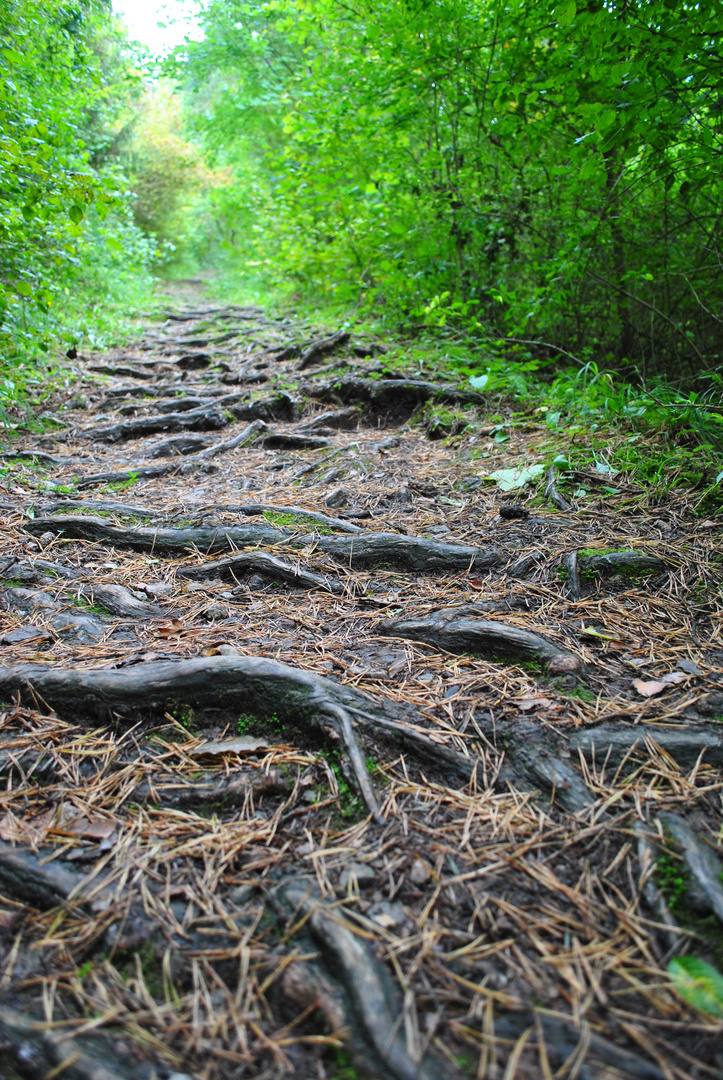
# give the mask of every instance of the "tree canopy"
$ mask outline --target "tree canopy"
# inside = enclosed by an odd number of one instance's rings
[[[723,113],[721,39],[723,8],[719,0],[601,0],[530,3],[526,0],[270,0],[210,0],[203,17],[205,40],[187,44],[176,69],[192,94],[192,124],[213,161],[233,167],[235,183],[217,195],[229,239],[274,279],[292,278],[300,289],[344,300],[364,301],[406,323],[463,323],[504,338],[545,340],[576,354],[648,372],[662,369],[693,372],[715,365],[721,341],[721,244]]]

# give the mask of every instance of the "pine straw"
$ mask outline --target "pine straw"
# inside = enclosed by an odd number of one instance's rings
[[[534,455],[551,436],[531,426],[502,446],[472,437],[430,443],[415,429],[401,429],[399,448],[379,448],[387,432],[364,428],[334,436],[340,452],[271,453],[251,447],[220,458],[218,473],[135,483],[131,498],[184,519],[205,513],[221,525],[238,519],[213,507],[247,500],[320,509],[331,485],[343,484],[352,503],[374,513],[362,527],[429,535],[430,528],[448,527],[439,539],[498,546],[514,561],[532,550],[543,556],[529,579],[461,572],[436,575],[344,568],[313,548],[294,554],[306,568],[342,578],[346,594],[290,593],[258,584],[246,592],[224,583],[180,584],[174,570],[210,557],[204,552],[173,560],[57,538],[44,547],[41,557],[80,567],[97,584],[171,584],[173,594],[159,599],[167,618],[141,625],[107,618],[104,639],[87,647],[56,635],[51,644],[13,645],[14,660],[115,667],[143,659],[210,655],[224,646],[297,665],[419,709],[422,730],[466,753],[478,753],[479,765],[468,789],[454,790],[369,746],[388,824],[365,821],[337,773],[334,757],[301,730],[269,731],[269,749],[207,758],[197,752],[204,739],[236,735],[223,718],[205,718],[203,731],[185,731],[178,717],[126,731],[75,726],[43,709],[7,708],[0,722],[6,788],[0,797],[0,838],[90,874],[93,902],[40,912],[0,898],[3,989],[62,1031],[108,1034],[173,1069],[209,1080],[246,1076],[331,1075],[347,1034],[324,1024],[313,1006],[284,1005],[285,973],[307,955],[304,935],[277,923],[268,894],[288,874],[308,874],[339,920],[372,945],[399,987],[402,1026],[413,1061],[437,1054],[451,1074],[493,1078],[578,1076],[597,1036],[636,1052],[672,1077],[713,1076],[722,1025],[688,1009],[669,987],[665,949],[644,901],[633,825],[666,809],[690,811],[716,844],[723,778],[703,760],[685,770],[648,736],[621,766],[575,760],[596,803],[574,815],[535,794],[504,786],[505,745],[523,719],[563,739],[587,724],[683,724],[703,689],[714,689],[720,676],[720,596],[716,538],[689,515],[696,495],[681,496],[662,513],[632,481],[603,504],[566,515],[533,508],[533,521],[501,522],[496,493],[455,486],[481,471],[470,452],[489,449],[485,472]],[[483,601],[505,604],[490,616],[543,634],[582,656],[592,671],[584,694],[514,664],[449,654],[379,634],[379,619]],[[587,547],[641,549],[663,559],[670,570],[646,579],[595,579],[581,601],[570,601],[557,569],[564,552]],[[286,791],[248,796],[243,805],[206,811],[162,806],[166,787],[203,777],[267,776],[275,771],[286,778]],[[41,500],[36,470],[19,464],[3,493],[5,553],[34,558],[41,553],[22,530],[23,510]],[[71,438],[62,449],[89,473],[132,463],[128,447],[92,447]],[[708,683],[693,676],[650,701],[640,697],[630,680],[669,673],[681,659],[694,659]],[[571,1020],[576,1032],[566,1063],[551,1068],[541,1020]],[[103,935],[119,911],[145,913],[144,940],[125,950]],[[339,892],[339,873],[352,862],[373,867],[374,885]],[[410,479],[435,486],[458,506],[400,491]],[[259,346],[288,341],[287,332],[259,321]],[[160,803],[132,801],[141,780],[157,791]],[[28,616],[1,612],[1,633],[28,623]],[[500,1015],[520,1017],[518,1032],[499,1031]],[[287,478],[313,461],[320,465],[292,486]],[[75,607],[60,582],[44,591]],[[211,603],[223,605],[227,619],[205,618]],[[326,483],[320,479],[333,466],[341,474]],[[40,611],[32,625],[48,626]]]

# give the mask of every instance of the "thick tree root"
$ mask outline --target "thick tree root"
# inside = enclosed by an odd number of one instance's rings
[[[313,432],[319,429],[330,429],[347,430],[358,426],[359,418],[359,410],[353,406],[325,412],[298,426],[297,430],[303,432]]]
[[[203,526],[194,528],[142,527],[130,529],[110,524],[103,519],[86,516],[59,515],[34,520],[26,524],[26,530],[37,536],[47,531],[62,533],[67,538],[93,541],[139,551],[149,551],[168,554],[183,554],[194,549],[205,552],[249,546],[261,543],[278,544],[287,540],[293,531],[266,525],[223,527]],[[39,529],[40,522],[45,523],[43,528]]]
[[[292,450],[321,449],[329,448],[334,443],[328,438],[311,434],[297,433],[273,432],[263,438],[263,447],[270,449],[288,449]]]
[[[537,1029],[537,1039],[533,1035],[528,1045],[538,1040],[541,1031],[544,1038],[546,1056],[549,1061],[548,1070],[540,1075],[550,1076],[549,1065],[556,1069],[556,1076],[568,1075],[567,1068],[575,1055],[574,1071],[579,1080],[612,1080],[612,1076],[623,1077],[627,1080],[670,1080],[670,1074],[666,1075],[660,1068],[636,1054],[619,1047],[589,1030],[583,1034],[575,1021],[525,1010],[520,1012],[510,1012],[494,1019],[494,1036],[512,1042],[517,1040],[527,1031]],[[583,1040],[587,1049],[578,1057]]]
[[[344,346],[349,342],[351,335],[349,331],[340,331],[325,338],[312,342],[306,349],[301,356],[297,366],[297,370],[303,370],[320,360],[331,353],[337,348]]]
[[[509,753],[515,776],[549,792],[554,802],[560,804],[571,813],[575,813],[595,804],[595,798],[591,795],[576,769],[545,747],[521,744],[513,748]]]
[[[278,885],[271,895],[276,907],[281,909],[290,925],[301,923],[302,932],[310,937],[319,950],[328,979],[340,985],[341,993],[335,996],[341,1004],[350,1038],[351,1047],[363,1069],[383,1080],[442,1080],[442,1076],[450,1076],[449,1063],[442,1068],[430,1053],[421,1060],[412,1060],[404,1034],[404,1025],[399,1023],[401,1005],[387,971],[374,956],[366,942],[345,923],[338,911],[327,906],[314,892],[314,888],[308,879],[295,879]]]
[[[83,877],[54,861],[46,863],[37,855],[17,849],[0,840],[0,889],[8,896],[39,909],[48,909],[71,902],[84,903]],[[97,890],[97,884],[90,886],[94,894]]]
[[[385,564],[419,570],[485,569],[504,564],[504,557],[495,549],[487,550],[469,545],[445,543],[392,533],[371,533],[340,537],[308,535],[299,537],[293,530],[266,526],[201,527],[172,529],[163,527],[127,529],[90,516],[59,515],[40,518],[25,523],[24,528],[35,536],[49,531],[63,534],[66,538],[96,541],[134,550],[174,554],[194,550],[209,552],[216,550],[231,549],[262,543],[283,544],[294,547],[312,545],[340,561],[353,566],[367,566]]]
[[[484,405],[485,400],[480,394],[446,385],[421,381],[398,379],[369,379],[349,377],[320,386],[311,384],[300,388],[320,401],[356,405],[363,404],[369,409],[397,414],[401,412],[411,413],[417,406],[431,400],[450,405]]]
[[[680,816],[668,812],[660,815],[661,820],[682,848],[683,859],[688,869],[704,894],[717,918],[723,923],[723,888],[721,875],[723,868],[712,850],[708,848]]]
[[[134,419],[101,428],[96,428],[85,431],[83,435],[93,441],[111,443],[141,438],[158,433],[173,433],[185,431],[201,431],[218,430],[228,425],[230,419],[216,407],[210,408],[204,407],[184,412],[162,414]]]
[[[120,1053],[109,1037],[97,1033],[89,1037],[72,1037],[72,1027],[65,1031],[57,1026],[30,1019],[25,1013],[3,1006],[0,1010],[0,1074],[8,1080],[12,1077],[21,1077],[25,1080],[45,1080],[59,1076],[64,1080],[155,1080],[158,1072],[141,1059],[136,1048],[124,1041]]]
[[[108,719],[140,710],[144,712],[165,711],[180,701],[197,707],[214,706],[265,717],[274,714],[297,725],[320,726],[343,744],[351,775],[370,813],[379,819],[378,803],[348,712],[355,716],[363,712],[366,727],[379,721],[383,731],[387,715],[404,717],[405,711],[386,702],[383,707],[371,698],[319,676],[268,659],[239,655],[235,657],[211,657],[178,662],[150,662],[119,670],[97,669],[68,669],[39,665],[0,666],[0,695],[39,696],[48,706],[75,716]]]
[[[419,619],[388,620],[381,623],[378,630],[386,635],[421,641],[453,654],[470,653],[491,658],[502,657],[537,661],[560,672],[582,672],[583,662],[574,654],[558,646],[543,635],[501,622],[470,617],[466,608],[450,608]]]
[[[215,514],[234,513],[249,517],[265,515],[289,516],[300,519],[299,524],[309,523],[356,535],[365,532],[362,528],[346,520],[299,506],[264,503],[252,503],[248,504],[218,504],[211,507],[183,512],[183,518],[188,519],[207,517],[210,509]],[[67,499],[48,502],[36,507],[36,512],[41,509],[43,514],[51,514],[57,511],[70,510],[82,510],[91,514],[95,512],[112,513],[122,517],[133,517],[149,519],[156,518],[172,519],[180,515],[178,511],[161,510],[112,500],[77,500]]]
[[[144,620],[163,618],[166,614],[158,605],[138,600],[123,586],[111,584],[88,584],[80,586],[75,594],[80,598],[86,599],[92,604],[98,604],[114,615],[124,618]]]
[[[634,551],[620,551],[597,555],[579,556],[580,565],[583,572],[587,574],[596,573],[604,576],[619,573],[638,575],[663,571],[667,568],[665,562],[657,557]]]
[[[574,551],[567,554],[563,560],[563,566],[568,575],[567,590],[571,600],[576,601],[580,600],[582,596],[582,592],[580,580],[578,551]]]
[[[181,567],[176,572],[177,577],[198,580],[230,580],[239,583],[239,579],[252,573],[258,574],[270,581],[282,582],[298,589],[319,589],[341,595],[344,591],[344,586],[337,580],[302,569],[291,563],[264,552],[238,553],[228,558],[192,566]]]
[[[642,893],[646,903],[661,927],[658,933],[663,939],[666,951],[675,950],[684,939],[683,933],[671,913],[661,890],[654,880],[654,869],[658,850],[657,835],[650,832],[640,820],[633,824],[633,830],[637,839],[637,853],[641,871]]]
[[[546,473],[545,496],[559,509],[563,511],[568,512],[574,509],[567,499],[565,499],[556,487],[554,466],[550,466]]]
[[[192,782],[180,781],[174,774],[162,775],[154,774],[152,784],[144,780],[128,793],[127,800],[138,804],[176,809],[207,810],[222,806],[225,810],[246,804],[249,795],[258,796],[286,793],[290,785],[289,779],[283,776],[279,770],[256,770],[239,774],[239,770],[235,768],[230,775],[211,774],[198,776]]]
[[[319,512],[292,505],[258,504],[221,505],[216,508],[219,512],[239,513],[249,517],[263,514],[276,515],[288,515],[301,519],[301,522],[309,522],[350,534],[360,534],[364,532],[362,528],[347,521]]]
[[[108,483],[119,483],[133,479],[153,479],[165,476],[179,471],[183,468],[191,470],[187,459],[175,460],[166,464],[150,465],[140,465],[133,468],[112,471],[81,477],[74,477],[75,486],[80,490],[90,487]]]
[[[570,739],[570,750],[581,752],[599,767],[605,762],[616,765],[638,746],[644,746],[645,737],[649,737],[683,766],[692,767],[704,751],[704,762],[719,768],[723,765],[723,732],[712,730],[708,727],[691,727],[677,731],[669,727],[647,724],[632,728],[615,728],[604,725],[573,734]]]

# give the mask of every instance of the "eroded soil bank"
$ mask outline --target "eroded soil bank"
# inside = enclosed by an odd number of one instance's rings
[[[716,530],[694,513],[695,493],[672,495],[662,508],[624,476],[550,474],[533,506],[482,481],[492,467],[543,461],[550,435],[533,415],[493,443],[499,405],[452,383],[420,377],[379,342],[242,307],[178,306],[130,349],[83,358],[83,389],[53,403],[47,432],[14,441],[0,497],[4,542],[0,573],[0,765],[4,782],[0,820],[0,1075],[9,1077],[102,1080],[266,1077],[377,1078],[711,1077],[723,1071],[721,1021],[689,1007],[670,985],[667,962],[681,952],[723,966],[720,836],[723,695]],[[581,503],[573,493],[581,482],[601,496]],[[476,422],[455,435],[458,415]]]

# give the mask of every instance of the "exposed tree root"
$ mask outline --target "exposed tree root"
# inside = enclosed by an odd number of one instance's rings
[[[598,573],[602,575],[609,575],[622,572],[626,573],[641,574],[657,572],[667,569],[666,563],[657,557],[634,551],[620,551],[596,555],[579,556],[582,570],[586,573]]]
[[[571,1061],[575,1060],[574,1069],[579,1080],[612,1080],[612,1076],[621,1076],[635,1080],[671,1080],[661,1069],[638,1055],[623,1049],[573,1021],[525,1010],[520,1012],[507,1012],[504,1016],[494,1017],[494,1037],[517,1041],[526,1031],[530,1032],[532,1043],[540,1047],[540,1033],[544,1040],[545,1057],[549,1062],[547,1071],[539,1074],[549,1077],[549,1066],[555,1067],[558,1076],[564,1076]],[[536,1028],[536,1037],[532,1035]]]
[[[637,839],[637,851],[643,895],[647,904],[660,926],[659,934],[663,939],[665,947],[663,951],[676,950],[684,939],[684,935],[670,911],[660,888],[655,881],[654,876],[656,857],[658,851],[657,836],[647,829],[643,822],[637,821],[632,826]]]
[[[262,514],[283,515],[289,515],[327,527],[333,528],[346,533],[359,534],[363,532],[362,528],[342,519],[319,512],[292,505],[282,505],[262,503],[227,505],[217,507],[217,511],[240,513],[250,517]]]
[[[287,544],[294,547],[312,545],[334,558],[353,566],[365,566],[387,564],[417,570],[486,569],[503,564],[504,560],[500,552],[467,545],[446,543],[392,533],[365,533],[361,535],[335,537],[308,535],[299,537],[293,530],[268,526],[212,526],[171,529],[166,527],[127,529],[90,516],[57,515],[40,518],[25,523],[26,530],[34,535],[50,532],[62,533],[65,537],[106,543],[135,550],[174,553],[196,550],[207,552],[227,548],[235,548],[262,543]]]
[[[582,660],[574,654],[558,646],[543,635],[504,623],[471,617],[468,608],[448,608],[421,619],[390,620],[380,623],[381,633],[421,641],[449,652],[474,654],[494,658],[500,656],[536,661],[570,672],[583,670]]]
[[[723,923],[723,886],[721,882],[722,866],[712,850],[704,843],[679,815],[667,812],[660,815],[663,823],[670,831],[676,841],[681,845],[684,861],[691,874],[703,892],[717,918]]]
[[[228,558],[200,564],[196,566],[187,566],[179,568],[176,572],[177,578],[189,578],[195,580],[229,580],[238,582],[239,578],[252,573],[256,573],[271,581],[280,581],[299,589],[320,589],[340,595],[344,590],[342,583],[337,580],[307,571],[291,563],[264,552],[237,553]]]
[[[577,550],[567,554],[563,560],[563,566],[568,575],[567,589],[569,597],[574,601],[581,599],[582,593],[579,569],[579,560]]]
[[[129,590],[120,585],[91,583],[79,587],[75,593],[79,598],[86,599],[93,604],[99,604],[112,614],[123,618],[136,619],[154,619],[164,617],[164,612],[158,605],[139,600],[131,594]]]
[[[55,861],[49,862],[30,852],[20,850],[0,840],[0,886],[5,894],[39,909],[53,908],[71,902],[84,903],[84,894],[82,887],[85,878]],[[92,886],[94,891],[98,886]]]
[[[135,1047],[131,1048],[125,1040],[117,1050],[109,1036],[95,1034],[90,1037],[72,1038],[72,1026],[64,1031],[57,1026],[31,1019],[23,1012],[6,1007],[0,1007],[0,1069],[4,1078],[21,1077],[25,1080],[48,1080],[48,1078],[61,1077],[65,1080],[155,1080],[158,1072],[141,1059]]]
[[[228,425],[230,419],[216,407],[210,408],[205,407],[185,412],[168,413],[134,419],[101,428],[89,429],[82,434],[93,441],[112,443],[140,438],[159,433],[170,433],[186,431],[201,431],[218,430]]]
[[[443,1076],[454,1076],[447,1062],[443,1069],[430,1052],[416,1060],[410,1054],[400,1013],[402,1007],[386,969],[374,956],[362,936],[353,932],[352,926],[344,921],[341,913],[323,902],[308,879],[295,879],[278,885],[271,894],[276,906],[282,910],[293,934],[295,926],[309,936],[320,951],[327,977],[341,986],[340,1000],[350,1035],[351,1047],[364,1070],[384,1080],[442,1080]]]
[[[309,384],[300,388],[320,401],[327,401],[339,404],[361,404],[376,411],[385,411],[396,416],[402,413],[410,414],[419,405],[431,400],[441,404],[458,405],[473,404],[482,406],[485,400],[480,394],[446,385],[420,381],[390,378],[370,379],[347,377],[321,386]]]
[[[312,432],[318,429],[333,429],[346,430],[357,427],[359,420],[359,410],[354,406],[325,412],[300,425],[297,431]]]
[[[52,708],[75,715],[106,719],[139,710],[146,712],[169,709],[180,700],[198,707],[211,705],[261,716],[275,715],[298,725],[321,725],[326,731],[331,730],[344,746],[352,777],[371,814],[379,818],[378,804],[347,710],[356,715],[362,711],[367,725],[378,718],[382,723],[397,710],[388,702],[382,707],[374,700],[322,677],[262,658],[239,655],[235,657],[211,657],[178,662],[150,662],[119,670],[97,669],[66,669],[40,665],[0,666],[0,694],[37,695]]]
[[[550,466],[546,473],[545,496],[559,509],[566,512],[572,511],[573,507],[568,500],[564,498],[557,488],[555,482],[555,473],[554,466]]]
[[[290,422],[299,418],[303,408],[302,404],[285,392],[281,392],[259,398],[247,404],[230,405],[229,410],[237,420],[250,420],[259,419],[268,422]]]
[[[480,571],[504,564],[504,556],[496,549],[485,549],[470,545],[440,542],[413,536],[390,533],[366,533],[357,537],[338,537],[322,536],[314,538],[316,547],[336,559],[357,567],[387,565],[415,570],[436,570],[473,569]]]
[[[268,449],[295,449],[299,450],[312,449],[324,449],[334,445],[329,438],[309,434],[297,433],[273,432],[264,437],[263,444]]]
[[[646,738],[650,738],[682,766],[692,767],[704,751],[704,761],[716,767],[723,767],[723,732],[706,727],[692,726],[678,730],[670,727],[647,724],[643,727],[614,728],[603,725],[573,734],[570,738],[570,747],[575,751],[579,750],[599,766],[606,762],[616,765],[637,747],[643,747]]]
[[[328,337],[311,343],[302,354],[297,366],[297,370],[303,370],[334,351],[335,349],[347,344],[349,342],[351,335],[349,331],[340,331]]]

